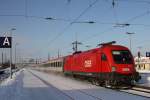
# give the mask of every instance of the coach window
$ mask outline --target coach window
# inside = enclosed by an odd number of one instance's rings
[[[59,62],[59,67],[61,67],[61,62]]]
[[[53,61],[53,65],[55,68],[55,63]]]
[[[57,62],[57,67],[59,67],[59,62]]]
[[[57,62],[57,67],[59,67],[59,62]]]
[[[62,66],[62,62],[60,62],[60,68]]]
[[[58,61],[58,63],[58,68],[60,65]]]
[[[103,61],[107,61],[107,58],[105,54],[102,54],[101,58]]]
[[[54,62],[56,63],[56,68],[58,66],[58,62]]]
[[[55,67],[57,67],[57,62],[55,62]]]

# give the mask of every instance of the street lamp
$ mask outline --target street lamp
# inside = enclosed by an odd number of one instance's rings
[[[17,61],[16,63],[17,53],[17,45],[19,45],[19,43],[16,43],[15,46],[15,60],[14,65],[15,63],[15,67],[16,69],[16,65]]]
[[[140,46],[136,48],[138,48],[138,69],[141,69],[140,64],[141,51],[142,47]]]
[[[10,78],[12,78],[12,46],[11,44],[10,53]],[[12,37],[12,31],[16,30],[16,28],[11,28],[10,31],[10,37]],[[12,38],[11,43],[13,43],[12,39],[13,40]]]
[[[131,35],[136,34],[134,33],[126,32],[127,35],[129,35],[130,47],[130,51],[132,52],[131,39]]]

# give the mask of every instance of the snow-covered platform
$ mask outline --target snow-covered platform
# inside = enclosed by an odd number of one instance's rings
[[[102,87],[95,86],[87,82],[83,82],[70,78],[59,75],[53,74],[48,74],[41,72],[29,69],[25,69],[25,70],[20,72],[14,79],[15,80],[9,80],[0,86],[0,100],[114,100],[112,99],[117,100],[149,100],[149,98],[144,97],[136,95],[126,93],[113,90],[104,88]]]

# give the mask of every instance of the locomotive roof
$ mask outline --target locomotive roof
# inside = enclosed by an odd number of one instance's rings
[[[124,49],[128,50],[128,48],[124,46],[120,45],[114,45],[108,44],[110,45],[105,45],[95,48],[85,51],[81,52],[74,53],[71,55],[68,55],[63,57],[52,59],[49,61],[54,61],[63,60],[63,58],[72,56],[72,55],[76,55],[88,52],[93,52],[93,53],[98,51],[99,50],[106,48],[109,49],[115,49],[113,48],[117,49],[116,48],[120,49]]]
[[[73,55],[82,53],[91,52],[95,52],[99,50],[104,48],[111,49],[117,48],[120,49],[124,49],[128,50],[128,48],[124,46],[120,45],[112,45],[108,44],[110,45],[105,45],[95,48],[85,51],[78,53],[74,53]]]

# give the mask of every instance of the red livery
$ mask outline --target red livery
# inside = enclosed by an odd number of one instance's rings
[[[93,81],[91,82],[98,85],[113,86],[117,86],[125,83],[126,84],[131,84],[140,79],[140,77],[138,73],[135,69],[135,65],[133,57],[131,53],[128,48],[120,45],[113,45],[111,44],[115,42],[108,42],[110,43],[105,43],[101,44],[101,47],[97,48],[82,52],[75,52],[74,54],[64,57],[62,61],[63,72],[66,74],[70,74],[74,76],[82,76],[88,78],[86,79]]]

